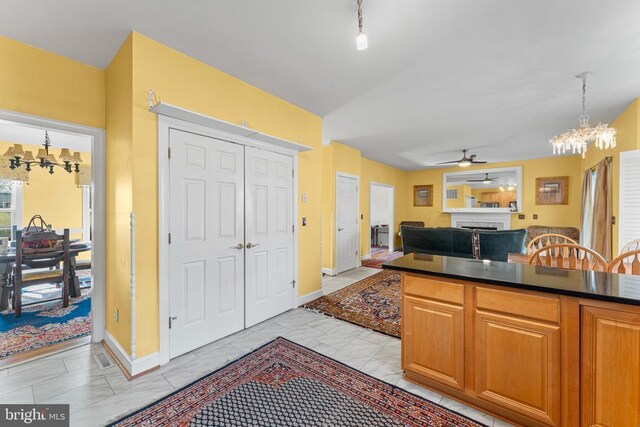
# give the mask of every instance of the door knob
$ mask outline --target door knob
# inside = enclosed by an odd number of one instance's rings
[[[338,231],[342,231],[345,229],[343,228],[338,228]]]
[[[250,242],[248,243],[247,243],[246,247],[247,249],[251,249],[252,248],[260,245],[259,243],[255,244],[253,244]]]
[[[240,250],[244,248],[244,245],[241,243],[239,243],[235,246],[229,248],[231,249],[235,249]]]

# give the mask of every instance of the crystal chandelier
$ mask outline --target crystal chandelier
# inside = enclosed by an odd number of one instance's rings
[[[9,160],[9,167],[13,170],[24,165],[27,172],[32,171],[32,165],[36,165],[48,170],[50,174],[54,174],[54,166],[62,168],[69,173],[79,173],[82,160],[80,151],[72,154],[68,148],[62,148],[59,156],[59,160],[55,158],[54,154],[49,152],[49,148],[51,144],[47,131],[45,131],[44,149],[39,149],[35,157],[31,151],[24,151],[22,144],[14,144],[5,152],[4,157]]]
[[[564,154],[569,152],[581,154],[584,159],[588,144],[594,142],[596,147],[600,149],[607,149],[616,147],[616,129],[610,127],[606,124],[599,123],[592,128],[589,123],[589,116],[586,110],[586,80],[590,72],[583,72],[575,77],[582,80],[582,112],[579,118],[579,128],[569,130],[561,134],[554,136],[549,142],[553,146],[554,154]]]

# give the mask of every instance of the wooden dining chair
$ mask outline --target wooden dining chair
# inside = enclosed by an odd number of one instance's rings
[[[598,253],[588,248],[575,244],[565,243],[544,246],[533,253],[529,259],[529,264],[539,266],[554,267],[566,269],[589,270],[606,272],[608,269],[608,265],[605,259]]]
[[[68,307],[69,303],[70,240],[69,235],[69,229],[65,229],[62,235],[49,231],[37,232],[24,236],[20,229],[16,234],[16,258],[13,281],[13,295],[12,300],[15,317],[20,317],[22,310],[22,289],[34,285],[48,283],[62,283],[62,293],[63,307]],[[55,242],[54,248],[30,248],[24,247],[24,243],[46,241]],[[61,264],[63,268],[56,268]],[[30,271],[32,269],[40,271]],[[25,266],[29,268],[25,270]]]
[[[610,272],[621,274],[640,275],[640,249],[633,250],[623,253],[609,263],[608,270]]]
[[[527,248],[527,254],[531,255],[532,254],[545,246],[548,246],[554,244],[560,244],[567,243],[577,245],[579,243],[566,236],[559,234],[543,234],[538,236],[534,238],[528,243]]]
[[[631,251],[640,250],[640,239],[636,239],[624,245],[620,253],[620,255]]]

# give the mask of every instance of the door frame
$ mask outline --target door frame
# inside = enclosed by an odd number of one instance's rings
[[[369,192],[369,216],[368,220],[369,226],[368,228],[369,232],[369,237],[367,240],[369,250],[368,255],[369,259],[372,256],[371,251],[371,243],[370,232],[372,224],[371,220],[372,214],[372,196],[371,196],[373,187],[381,187],[391,189],[390,206],[389,219],[390,217],[388,243],[389,245],[388,252],[392,254],[395,250],[395,219],[394,215],[395,211],[395,186],[388,184],[378,182],[370,181]]]
[[[356,200],[356,232],[358,253],[356,266],[353,268],[357,268],[361,266],[361,253],[360,255],[361,238],[360,225],[361,227],[360,216],[360,176],[351,174],[345,172],[337,171],[335,178],[334,198],[335,204],[335,216],[333,232],[335,237],[335,241],[333,253],[334,259],[335,260],[334,271],[336,275],[342,272],[338,268],[338,222],[337,218],[338,206],[338,178],[343,177],[357,180],[356,181],[356,191],[357,195]]]
[[[99,343],[104,339],[106,324],[106,209],[105,201],[106,185],[106,148],[105,129],[33,115],[0,109],[0,119],[20,124],[59,131],[85,135],[91,138],[91,174],[93,197],[92,221],[93,225],[93,236],[91,256],[92,268],[92,300],[91,304],[92,318],[92,342]]]
[[[299,288],[298,271],[298,156],[297,151],[218,130],[213,128],[158,114],[158,223],[159,299],[159,346],[160,366],[168,363],[170,359],[169,347],[170,343],[170,337],[168,321],[170,312],[169,265],[169,245],[168,241],[170,204],[169,191],[169,160],[168,156],[169,142],[169,134],[172,129],[195,134],[241,145],[254,147],[285,155],[291,156],[293,160],[293,222],[294,226],[293,235],[293,271],[296,284],[293,294],[292,309],[298,306],[298,292]]]

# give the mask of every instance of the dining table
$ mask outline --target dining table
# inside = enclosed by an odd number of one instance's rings
[[[12,284],[9,279],[11,277],[12,271],[15,265],[16,255],[15,248],[9,248],[8,252],[0,255],[0,311],[7,309],[9,304],[9,295],[12,289]],[[69,294],[72,298],[81,296],[79,283],[79,279],[76,274],[76,257],[80,254],[91,250],[91,242],[72,242],[69,249],[70,255],[69,278]]]

